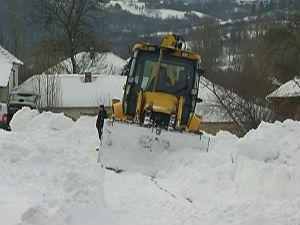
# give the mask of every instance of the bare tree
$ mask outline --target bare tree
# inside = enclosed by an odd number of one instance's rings
[[[248,96],[246,100],[240,96],[232,90],[226,88],[204,79],[201,79],[201,83],[213,94],[214,98],[210,100],[208,106],[211,111],[219,113],[220,117],[229,119],[233,121],[240,129],[242,134],[246,134],[249,129],[253,128],[257,128],[261,121],[271,121],[273,114],[271,107],[268,105],[267,101],[263,101],[259,98],[255,96]]]
[[[292,79],[295,74],[300,74],[300,35],[299,30],[300,26],[299,19],[299,14],[298,17],[291,17],[291,19],[284,23],[278,25],[267,30],[257,47],[260,51],[259,60],[264,62],[271,70],[265,75],[271,78],[275,79],[282,83]]]
[[[24,22],[24,18],[22,17],[20,9],[18,0],[10,0],[8,3],[8,19],[10,35],[10,39],[12,48],[12,52],[15,56],[19,57],[23,55],[25,50],[24,51],[25,35],[24,29],[25,25]]]
[[[61,105],[61,86],[59,78],[57,75],[40,74],[51,66],[56,64],[59,60],[58,54],[56,50],[56,46],[54,45],[46,39],[43,39],[38,47],[34,52],[34,65],[31,72],[38,75],[33,76],[31,80],[32,86],[33,91],[41,96],[39,103],[40,108],[50,108],[56,107]]]
[[[40,95],[39,108],[46,108],[51,109],[54,107],[60,106],[62,102],[61,84],[58,75],[37,75],[32,77],[32,87],[34,92]]]
[[[83,74],[86,72],[90,72],[93,74],[102,74],[100,73],[110,74],[112,69],[107,65],[106,58],[106,54],[104,53],[95,53],[94,57],[90,57],[90,53],[86,52],[77,53],[74,57],[76,61],[77,67],[77,73],[79,74]],[[60,74],[65,73],[70,74],[73,72],[72,67],[72,62],[70,58],[56,64],[46,71],[46,73],[55,74]]]
[[[205,71],[209,71],[215,68],[218,64],[218,60],[220,56],[221,52],[221,39],[220,28],[218,24],[212,21],[209,20],[202,23],[199,27],[192,31],[190,35],[191,47],[193,51],[201,55],[202,59],[202,65],[205,70]]]
[[[273,23],[267,18],[262,18],[253,23],[245,26],[234,36],[235,44],[229,58],[229,63],[227,69],[222,69],[216,68],[205,76],[218,85],[213,84],[206,87],[213,93],[215,97],[214,101],[210,103],[211,110],[218,110],[224,116],[231,118],[240,128],[243,133],[252,128],[256,128],[262,121],[273,121],[273,110],[266,98],[266,96],[276,89],[277,85],[291,79],[295,74],[299,74],[299,33],[297,32],[299,23],[292,23],[292,25],[287,25],[290,23],[278,24]]]
[[[111,97],[109,93],[104,93],[102,90],[101,93],[98,93],[93,96],[94,100],[94,102],[93,100],[95,106],[97,106],[102,105],[102,104],[106,106],[110,106],[111,104]]]
[[[40,74],[47,70],[49,68],[55,65],[59,62],[60,58],[57,45],[47,38],[43,38],[40,42],[39,44],[33,52],[33,60],[34,60],[32,72],[34,74]]]
[[[96,20],[99,15],[97,15],[100,6],[99,1],[83,0],[32,0],[36,19],[42,22],[45,28],[50,32],[52,41],[55,42],[59,50],[66,56],[71,58],[72,68],[72,73],[77,73],[78,71],[77,63],[75,57],[78,52],[93,47],[98,50],[101,46],[93,32],[93,21]]]
[[[293,80],[298,87],[300,88],[300,76],[298,79],[295,77],[294,76]]]

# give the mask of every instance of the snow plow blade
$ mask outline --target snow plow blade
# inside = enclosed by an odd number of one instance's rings
[[[156,174],[156,164],[161,154],[164,154],[185,148],[199,149],[199,151],[207,151],[208,149],[210,139],[208,134],[201,135],[193,133],[174,131],[161,130],[156,128],[152,128],[142,127],[137,124],[122,122],[118,121],[106,120],[104,124],[102,145],[99,152],[98,161],[105,167],[117,171],[127,171],[140,172],[152,176]]]

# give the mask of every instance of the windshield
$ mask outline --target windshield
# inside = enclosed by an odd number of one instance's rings
[[[25,102],[29,102],[36,103],[37,97],[37,95],[31,94],[23,94],[17,93],[19,94],[11,94],[9,100],[12,101]]]
[[[196,62],[188,59],[163,54],[162,61],[160,68],[158,62],[159,52],[146,52],[140,51],[139,54],[137,65],[134,75],[135,75],[135,83],[139,88],[143,90],[150,91],[155,90],[165,92],[179,96],[180,95],[184,95],[183,92],[187,91],[192,89],[195,72],[195,68]],[[158,77],[157,81],[155,81],[156,74]]]

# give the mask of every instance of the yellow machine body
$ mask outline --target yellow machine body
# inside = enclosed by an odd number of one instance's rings
[[[201,59],[199,55],[187,50],[183,47],[184,41],[179,35],[168,34],[164,38],[161,45],[143,44],[136,44],[133,49],[134,54],[124,71],[124,73],[127,77],[122,100],[116,99],[112,100],[111,118],[105,121],[103,129],[103,138],[99,153],[98,161],[107,168],[112,169],[118,172],[123,170],[140,172],[151,176],[155,176],[157,172],[157,163],[161,163],[161,157],[169,153],[173,153],[184,148],[188,148],[197,149],[197,151],[207,151],[209,144],[209,137],[200,131],[201,119],[200,115],[195,114],[195,109],[196,103],[201,101],[198,97],[200,71],[198,66]]]
[[[193,132],[200,132],[201,116],[194,113],[197,95],[191,100],[190,106],[186,107],[187,97],[189,95],[182,96],[172,93],[168,90],[157,90],[157,84],[161,67],[165,68],[167,72],[167,77],[173,87],[179,78],[177,74],[179,72],[177,68],[186,67],[185,63],[189,63],[195,65],[201,62],[200,56],[192,52],[182,48],[182,44],[177,35],[169,34],[164,37],[161,45],[154,45],[146,43],[142,44],[136,44],[133,49],[135,53],[140,53],[135,55],[135,62],[130,65],[129,71],[124,93],[123,101],[117,100],[113,100],[112,104],[113,118],[119,120],[131,120],[135,122],[141,123],[146,112],[151,106],[151,112],[154,114],[159,114],[168,115],[175,114],[175,120],[176,124],[173,124],[174,128],[178,130],[183,130]],[[133,85],[133,80],[137,80],[137,69],[139,65],[139,57],[142,58],[141,53],[157,54],[157,60],[152,65],[151,69],[148,74],[144,75],[148,79],[144,88],[139,88],[136,92],[134,97],[131,97],[130,93]],[[171,60],[164,61],[165,54],[174,59],[179,66],[175,67]],[[185,121],[186,122],[182,123],[182,117],[184,113]],[[148,88],[150,83],[154,83],[153,87]],[[132,109],[128,110],[130,103]],[[184,110],[183,106],[189,109]],[[148,64],[144,66],[147,68]]]

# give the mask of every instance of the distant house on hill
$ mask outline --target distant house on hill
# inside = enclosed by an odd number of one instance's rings
[[[123,66],[126,64],[126,60],[125,60],[111,52],[98,53],[98,52],[92,53],[94,52],[81,52],[77,54],[76,53],[75,58],[77,66],[77,74],[83,74],[87,72],[93,74],[120,75],[122,71]],[[44,74],[73,74],[73,69],[71,59],[67,58],[61,62],[45,71]]]
[[[295,78],[287,82],[282,85],[276,90],[267,96],[267,99],[271,101],[273,106],[275,115],[275,119],[278,120],[282,121],[289,118],[289,119],[300,120],[300,79],[299,77],[295,77]]]
[[[74,119],[76,119],[83,115],[96,115],[97,111],[97,106],[103,103],[106,107],[110,106],[112,98],[117,98],[121,99],[123,95],[123,87],[126,80],[126,76],[120,76],[94,75],[90,76],[86,75],[70,74],[64,74],[62,75],[36,75],[31,77],[20,86],[20,89],[33,91],[41,96],[39,104],[39,108],[42,110],[50,110],[54,112],[62,112],[66,115]]]
[[[18,70],[19,66],[23,65],[23,62],[18,59],[1,46],[0,47],[0,100],[1,102],[5,102],[7,98],[8,95],[12,89],[18,86]]]

